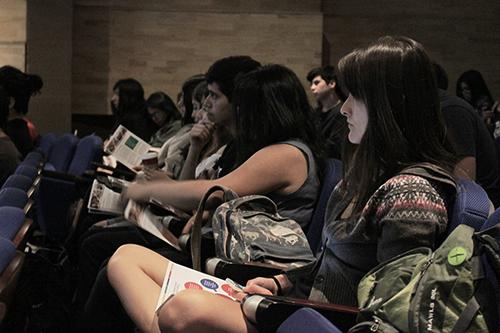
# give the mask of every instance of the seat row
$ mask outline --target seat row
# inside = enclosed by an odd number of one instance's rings
[[[90,169],[92,163],[100,160],[102,156],[102,139],[93,134],[80,139],[71,134],[65,134],[58,137],[52,133],[42,136],[39,147],[36,151],[30,152],[18,166],[13,174],[5,182],[0,190],[0,322],[3,318],[13,295],[15,288],[24,260],[26,246],[34,229],[38,229],[38,233],[45,234],[51,231],[48,227],[48,221],[52,221],[54,225],[63,224],[64,218],[57,220],[50,220],[52,210],[62,212],[61,198],[69,200],[72,196],[71,187],[74,183],[72,179]]]

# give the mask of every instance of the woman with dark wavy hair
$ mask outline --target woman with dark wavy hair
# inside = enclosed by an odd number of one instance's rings
[[[169,139],[176,134],[181,127],[181,115],[177,109],[177,107],[169,96],[163,92],[159,91],[150,95],[146,101],[147,111],[148,115],[159,128],[149,140],[149,144],[154,147],[160,147]]]
[[[115,123],[112,132],[120,125],[126,127],[127,129],[147,142],[158,128],[148,115],[146,110],[143,87],[138,81],[132,78],[125,79],[122,79],[116,82],[113,87],[113,94],[110,101],[112,113],[115,117]]]

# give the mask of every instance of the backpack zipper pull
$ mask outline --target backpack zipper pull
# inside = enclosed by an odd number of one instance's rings
[[[380,322],[378,318],[374,318],[374,322],[370,327],[370,332],[378,332],[379,326],[380,326]]]
[[[434,254],[434,252],[433,252],[427,262],[423,265],[421,269],[421,273],[425,272],[433,262]]]

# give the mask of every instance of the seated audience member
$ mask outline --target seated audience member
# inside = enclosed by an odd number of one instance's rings
[[[17,166],[20,162],[20,154],[11,140],[4,130],[5,126],[6,126],[9,113],[9,104],[13,104],[13,100],[9,96],[4,88],[0,84],[0,188],[5,181],[15,170]]]
[[[172,179],[178,179],[186,158],[189,147],[190,139],[189,133],[193,125],[193,112],[195,112],[192,101],[193,92],[197,85],[205,80],[205,76],[201,74],[197,74],[187,79],[183,84],[180,96],[180,99],[177,104],[179,109],[183,115],[182,118],[182,126],[173,137],[169,139],[162,145],[158,159],[163,166],[162,168]],[[165,173],[161,172],[156,175],[148,175],[153,178],[163,178]]]
[[[352,52],[339,61],[339,79],[350,93],[341,110],[349,125],[348,141],[353,145],[343,156],[345,172],[342,182],[333,192],[328,205],[323,238],[328,240],[316,262],[304,269],[292,270],[274,278],[257,278],[249,281],[244,289],[245,293],[276,294],[279,289],[285,294],[308,298],[315,301],[356,305],[357,283],[365,273],[380,263],[408,250],[423,246],[435,248],[444,237],[447,224],[447,204],[455,195],[455,183],[453,179],[454,157],[442,143],[446,141],[444,125],[441,120],[437,91],[430,61],[421,45],[406,37],[383,37],[370,46]],[[257,332],[258,328],[244,317],[239,303],[204,291],[184,290],[169,299],[156,315],[155,309],[168,260],[153,252],[135,245],[125,245],[114,254],[108,265],[108,276],[125,309],[142,332]],[[146,187],[130,189],[129,196],[140,198],[144,196]],[[180,204],[186,204],[192,200],[187,195],[175,200]],[[156,195],[156,191],[149,191],[148,195]]]
[[[494,100],[489,90],[483,77],[479,71],[473,70],[469,70],[462,74],[457,81],[456,88],[456,95],[467,101],[479,114],[483,119],[490,133],[493,133],[495,126],[495,121],[500,118],[496,113],[500,113],[500,106],[499,102]]]
[[[181,115],[177,109],[174,103],[169,96],[162,92],[154,92],[146,101],[147,113],[159,128],[149,141],[149,144],[153,147],[160,147],[170,138],[176,134],[181,127],[182,123],[180,119]]]
[[[146,110],[144,96],[144,91],[142,86],[137,80],[130,78],[118,80],[113,87],[113,94],[110,100],[112,112],[115,118],[115,123],[111,133],[113,133],[120,124],[125,127],[130,131],[145,141],[149,141],[157,129],[157,126],[149,116]]]
[[[113,254],[120,245],[131,243],[139,244],[152,248],[167,247],[163,241],[133,225],[118,227],[89,230],[82,238],[79,254],[79,269],[80,273],[79,280],[77,307],[81,308],[89,293],[96,276],[102,263]],[[217,95],[212,91],[208,101],[210,117],[213,121],[213,126],[217,128],[215,132],[226,133],[231,131],[234,115],[231,111],[231,98],[234,87],[234,80],[239,74],[248,72],[257,68],[260,64],[251,58],[244,56],[225,58],[214,64],[207,73],[207,77],[213,89],[219,89]],[[183,253],[178,253],[176,249],[169,248],[174,256],[179,257],[178,261],[185,263],[190,259]],[[231,162],[220,164],[227,174],[233,167]],[[194,106],[198,107],[204,102],[195,100]],[[223,134],[216,134],[217,140],[222,139]],[[203,179],[206,173],[200,172]],[[200,96],[207,96],[202,91]],[[219,148],[214,147],[214,152]],[[192,97],[197,98],[196,93]]]
[[[190,132],[190,143],[188,153],[180,175],[179,180],[200,179],[211,179],[215,177],[217,172],[214,168],[218,161],[231,137],[228,121],[224,119],[220,120],[212,115],[217,114],[217,111],[212,112],[210,99],[207,99],[208,95],[208,86],[206,82],[202,82],[194,89],[193,100],[193,117],[196,122]]]
[[[0,82],[14,101],[10,108],[8,121],[4,129],[7,134],[12,140],[23,157],[33,149],[38,137],[35,125],[27,117],[29,103],[30,97],[40,92],[43,85],[41,78],[37,75],[33,75],[24,73],[18,69],[11,66],[4,66],[0,68]]]
[[[314,119],[319,132],[321,135],[326,157],[341,159],[342,144],[344,144],[347,132],[347,124],[344,117],[340,113],[341,107],[346,98],[340,86],[333,66],[327,66],[315,68],[307,74],[307,79],[310,83],[310,89],[314,95],[318,105],[315,111]]]
[[[497,157],[494,142],[485,124],[477,112],[473,109],[471,105],[459,97],[450,95],[446,91],[448,87],[448,81],[446,72],[439,64],[433,63],[439,90],[440,103],[447,131],[447,136],[455,151],[458,160],[455,170],[456,177],[463,177],[474,180],[486,190],[490,199],[497,208],[500,204],[500,180]]]

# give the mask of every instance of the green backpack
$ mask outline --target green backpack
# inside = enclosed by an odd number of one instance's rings
[[[498,307],[496,293],[500,285],[486,277],[485,271],[493,272],[496,278],[500,277],[500,265],[499,248],[495,239],[500,233],[500,225],[478,232],[466,225],[458,225],[434,253],[428,248],[418,248],[407,252],[377,266],[365,275],[358,286],[358,302],[360,309],[359,320],[365,320],[352,328],[349,332],[410,332],[414,333],[429,332],[451,333],[468,332],[500,332],[498,320]]]

